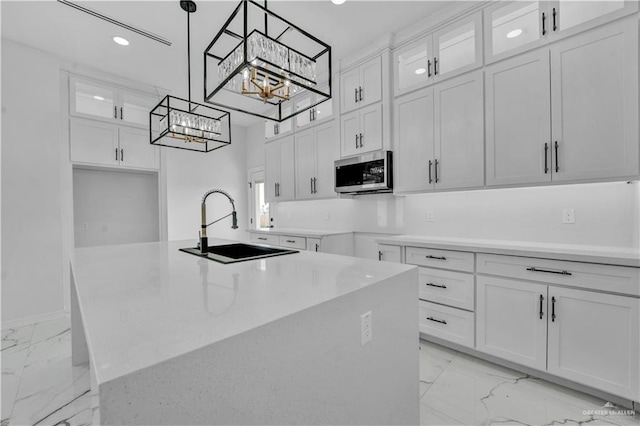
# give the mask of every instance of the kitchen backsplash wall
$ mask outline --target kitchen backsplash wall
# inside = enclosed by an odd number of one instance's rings
[[[350,199],[290,202],[278,203],[273,210],[277,227],[296,228],[310,228],[324,230],[353,230],[359,232],[397,233],[448,237],[477,238],[607,246],[626,248],[640,248],[640,187],[638,183],[615,182],[607,183],[500,189],[424,194],[396,197],[388,194],[361,196]],[[575,209],[575,224],[562,224],[562,209]],[[427,222],[427,211],[433,211],[433,222]]]

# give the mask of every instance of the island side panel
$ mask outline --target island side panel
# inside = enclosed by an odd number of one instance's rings
[[[417,306],[418,281],[417,267],[388,279],[201,349],[99,385],[100,413],[102,424],[153,424],[157,425],[204,424],[419,424],[419,368]],[[361,346],[361,314],[372,311],[372,341]]]
[[[89,353],[88,346],[83,326],[83,321],[79,303],[73,269],[72,265],[70,268],[70,277],[71,281],[70,286],[70,293],[71,334],[72,352],[72,365],[76,366],[89,363]]]

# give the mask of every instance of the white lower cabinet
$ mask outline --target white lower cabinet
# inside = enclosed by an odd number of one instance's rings
[[[640,299],[622,296],[590,292],[565,288],[549,287],[548,348],[548,372],[614,394],[626,396],[637,401],[640,397],[640,356],[639,352],[640,318]]]
[[[147,169],[156,169],[160,167],[159,148],[150,144],[148,130],[117,125],[94,120],[86,120],[73,117],[70,121],[70,158],[71,162],[110,166],[118,166]]]
[[[476,291],[476,350],[553,374],[596,389],[636,401],[640,399],[640,299],[636,297],[603,293],[608,290],[608,275],[629,276],[634,268],[579,263],[570,271],[557,268],[557,261],[530,259],[531,263],[539,263],[527,269],[534,272],[531,279],[546,281],[538,283],[508,277],[478,276]],[[581,277],[590,278],[586,272],[579,271],[602,267],[600,287],[594,291],[560,287],[554,283],[558,277],[573,280],[570,285],[581,286]],[[494,260],[504,259],[503,263],[517,265],[524,258],[491,255]],[[585,288],[593,287],[593,283],[586,283]],[[485,255],[479,255],[478,262],[482,261]]]
[[[309,251],[320,252],[322,247],[321,246],[321,239],[319,238],[307,238],[307,250]]]
[[[477,281],[476,322],[477,338],[476,349],[527,366],[542,370],[546,369],[547,337],[546,309],[547,303],[547,285],[531,283],[492,277],[478,276]]]
[[[399,246],[390,245],[384,244],[378,244],[378,260],[399,263],[403,263],[402,248]]]
[[[473,348],[474,344],[474,313],[426,301],[419,300],[419,328],[420,332],[440,338],[448,341]]]

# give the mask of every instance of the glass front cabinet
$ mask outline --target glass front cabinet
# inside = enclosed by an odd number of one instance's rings
[[[395,69],[394,86],[394,94],[397,96],[411,91],[463,73],[482,66],[482,24],[481,11],[441,30],[418,39],[395,50],[393,56],[393,61]]]

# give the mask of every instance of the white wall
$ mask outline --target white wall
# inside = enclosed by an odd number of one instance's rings
[[[265,133],[264,124],[261,120],[261,122],[246,128],[247,164],[248,169],[263,167],[265,162],[264,157],[264,141],[265,143],[264,135]]]
[[[242,127],[232,126],[232,141],[230,145],[208,153],[204,153],[171,149],[166,149],[167,202],[168,228],[168,240],[192,239],[195,246],[200,228],[200,205],[203,194],[210,189],[217,188],[227,191],[234,199],[238,216],[239,229],[231,230],[231,217],[211,226],[208,230],[208,236],[241,240],[249,239],[245,231],[247,209],[247,172],[246,129]],[[208,222],[210,222],[231,212],[231,206],[225,196],[214,194],[207,199]]]
[[[62,257],[63,238],[61,228],[62,218],[61,205],[60,104],[59,63],[57,58],[45,52],[2,39],[2,177],[2,260],[2,321],[31,317],[46,317],[63,311],[63,295],[62,270],[65,264]]]
[[[301,202],[285,202],[274,205],[276,227],[311,228],[326,230],[338,230],[349,229],[360,232],[403,233],[420,235],[496,239],[607,246],[636,249],[640,247],[640,183],[608,183],[486,190],[425,194],[397,197],[390,195],[359,196],[349,199]],[[562,224],[561,211],[566,208],[575,208],[576,224]],[[426,213],[430,209],[434,214],[434,222],[426,222]]]

